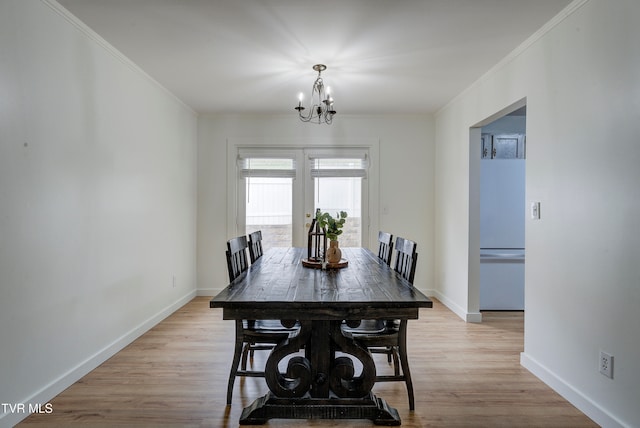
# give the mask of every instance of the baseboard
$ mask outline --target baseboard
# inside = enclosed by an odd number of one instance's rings
[[[578,390],[524,352],[520,354],[520,364],[550,387],[600,426],[609,428],[630,427],[621,422],[614,416]]]
[[[27,403],[39,403],[43,404],[47,403],[57,395],[73,384],[149,330],[177,310],[193,299],[196,295],[196,290],[192,290],[172,304],[166,307],[96,353],[80,363],[74,368],[63,374],[55,380],[30,396],[21,401],[28,407]],[[31,414],[27,412],[16,412],[14,413],[3,413],[0,417],[0,427],[12,427]]]
[[[437,291],[433,289],[423,289],[418,287],[419,290],[424,294],[429,297],[432,297],[436,295]]]
[[[215,296],[223,290],[222,288],[218,289],[219,288],[204,288],[202,289],[197,289],[196,291],[196,295],[199,296],[211,297]]]
[[[434,291],[433,296],[435,297],[449,309],[457,315],[466,322],[477,323],[482,323],[482,314],[479,312],[468,312],[463,308],[458,305],[450,299],[438,291]]]

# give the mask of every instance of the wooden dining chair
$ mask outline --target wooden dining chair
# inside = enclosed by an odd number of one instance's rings
[[[240,236],[227,241],[227,245],[226,256],[230,283],[232,282],[248,269],[249,265],[246,252],[248,245],[246,236]]]
[[[378,250],[378,257],[390,266],[392,257],[393,247],[393,235],[389,233],[385,232],[379,231],[378,238],[379,245]]]
[[[415,402],[412,382],[408,359],[407,346],[407,330],[408,320],[402,320],[365,320],[356,328],[343,327],[343,333],[357,341],[361,346],[365,347],[372,353],[386,354],[389,364],[393,361],[394,375],[376,375],[376,382],[404,381],[406,385],[410,410],[415,410]],[[398,237],[395,244],[396,257],[394,270],[409,282],[413,284],[417,258],[417,244],[413,241]]]
[[[378,258],[390,266],[393,248],[393,235],[387,232],[379,231],[378,238],[379,247],[378,248]],[[359,326],[355,328],[346,327],[345,329],[352,332],[371,333],[380,333],[384,331],[385,325],[385,320],[362,320]],[[372,351],[378,353],[386,353],[388,356],[388,362],[391,363],[393,355],[391,350],[382,351],[374,348]]]
[[[290,328],[284,327],[279,320],[249,320],[243,319],[235,321],[235,340],[234,353],[228,382],[227,395],[227,404],[231,405],[235,380],[236,376],[255,377],[265,377],[264,370],[247,370],[247,361],[253,359],[254,351],[259,350],[271,350],[274,346],[297,332],[299,325]],[[248,265],[246,252],[249,246],[245,236],[241,236],[228,241],[226,255],[230,281],[232,283],[248,270]]]
[[[409,282],[413,284],[415,274],[415,270],[418,256],[416,242],[404,238],[398,237],[395,244],[396,257],[393,269]]]
[[[263,255],[262,240],[262,234],[260,230],[254,232],[249,234],[249,252],[251,263],[253,263]]]

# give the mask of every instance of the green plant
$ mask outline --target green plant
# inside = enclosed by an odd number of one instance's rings
[[[339,235],[343,234],[342,228],[344,225],[347,217],[347,213],[343,211],[338,212],[335,219],[332,215],[327,212],[322,212],[318,211],[316,214],[316,220],[318,225],[326,230],[326,236],[332,241],[336,241]]]

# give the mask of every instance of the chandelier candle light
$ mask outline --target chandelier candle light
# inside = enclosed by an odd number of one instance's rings
[[[302,104],[304,96],[301,92],[298,97],[299,103],[295,109],[298,111],[300,120],[304,122],[313,122],[331,124],[333,117],[336,113],[333,105],[334,101],[330,92],[330,87],[325,87],[320,73],[328,68],[323,64],[315,64],[312,69],[318,72],[318,76],[315,81],[312,88],[310,104],[310,108],[307,114],[302,113],[306,109]]]

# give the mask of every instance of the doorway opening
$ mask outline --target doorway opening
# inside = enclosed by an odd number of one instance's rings
[[[476,315],[478,322],[482,319],[482,311],[523,311],[525,307],[524,297],[525,235],[526,202],[525,197],[526,177],[525,173],[526,151],[526,99],[522,99],[470,128],[470,168],[469,283],[469,312]]]

